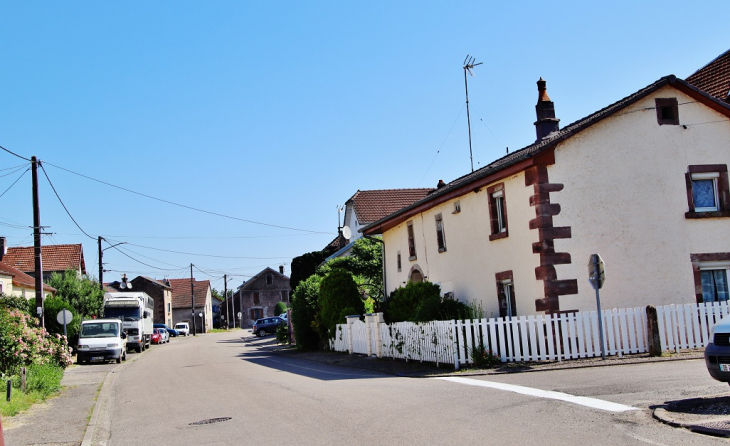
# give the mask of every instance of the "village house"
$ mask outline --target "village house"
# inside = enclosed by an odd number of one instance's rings
[[[587,263],[591,254],[600,253],[606,265],[606,280],[600,295],[604,308],[616,308],[727,300],[730,263],[730,200],[727,166],[730,162],[730,105],[724,101],[730,89],[727,76],[715,96],[682,79],[669,75],[584,118],[561,128],[544,80],[539,79],[535,126],[537,141],[439,188],[424,198],[362,228],[366,235],[382,234],[385,246],[387,292],[391,292],[409,282],[427,280],[440,284],[443,293],[462,301],[480,303],[488,316],[508,316],[596,309],[595,293],[588,281]],[[714,76],[707,84],[721,83]]]
[[[133,286],[129,289],[120,287],[120,282],[116,281],[105,284],[105,289],[109,292],[144,292],[150,296],[154,301],[153,320],[155,324],[165,324],[172,328],[173,315],[172,314],[172,289],[167,279],[159,280],[144,276],[139,276],[129,282]],[[188,309],[190,307],[188,302]]]
[[[48,280],[53,273],[65,274],[69,270],[74,271],[80,277],[86,273],[82,244],[63,244],[61,245],[47,245],[41,247],[41,255],[43,271],[43,278],[44,282]],[[35,278],[35,269],[34,246],[29,247],[7,247],[4,254],[0,254],[0,261]],[[6,246],[6,241],[4,237],[0,237],[0,245]]]
[[[35,279],[19,270],[0,262],[0,295],[25,297],[27,299],[35,299]],[[56,289],[44,284],[43,287],[43,296],[46,298],[56,293]]]
[[[190,333],[192,334],[195,327],[195,333],[200,333],[209,332],[212,328],[213,319],[211,286],[209,280],[199,280],[192,279],[193,289],[193,294],[191,294],[191,279],[167,279],[171,289],[172,325],[182,322],[187,322],[190,327]],[[194,295],[194,304],[193,302],[192,295]]]
[[[283,266],[280,267],[278,272],[268,267],[260,272],[240,286],[230,299],[233,303],[234,309],[233,314],[237,316],[240,311],[242,320],[236,320],[236,325],[244,328],[251,327],[257,319],[274,316],[274,308],[278,302],[283,302],[289,307],[291,296],[291,289],[288,277],[284,275]],[[221,306],[222,318],[226,320],[230,304],[228,300]]]

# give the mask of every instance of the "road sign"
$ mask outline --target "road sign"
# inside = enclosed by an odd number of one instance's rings
[[[70,324],[73,318],[73,314],[68,310],[65,309],[60,311],[57,315],[57,322],[62,325],[66,324]]]
[[[237,314],[239,320],[241,319],[242,315],[241,311],[240,313],[239,311]]]
[[[588,265],[589,281],[595,290],[601,289],[605,281],[605,265],[602,259],[599,254],[592,254],[589,260]]]

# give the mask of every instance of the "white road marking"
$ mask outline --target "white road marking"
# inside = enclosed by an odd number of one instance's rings
[[[541,398],[554,399],[602,410],[614,412],[621,412],[634,410],[638,410],[637,408],[607,401],[588,397],[581,397],[560,392],[550,391],[516,385],[487,381],[458,377],[440,377],[435,379],[449,381],[468,385],[485,387],[517,393]]]

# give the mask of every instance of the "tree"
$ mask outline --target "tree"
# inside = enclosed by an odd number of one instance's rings
[[[59,297],[58,296],[45,298],[44,305],[45,327],[50,334],[64,334],[63,324],[58,323],[57,316],[60,311],[65,309],[72,313],[72,319],[67,321],[66,332],[68,339],[74,339],[80,329],[81,318],[73,306]]]
[[[320,286],[323,277],[317,275],[313,275],[305,280],[300,282],[293,293],[291,307],[292,308],[291,317],[296,345],[298,350],[315,350],[318,348],[320,341],[318,330],[318,302]]]
[[[223,292],[215,289],[216,288],[211,288],[211,293],[212,297],[216,298],[221,301],[225,301],[226,297],[223,296]],[[229,298],[233,296],[233,290],[228,288],[226,296]]]
[[[320,289],[318,305],[320,310],[320,317],[321,323],[319,329],[321,338],[328,339],[333,336],[335,332],[336,324],[344,322],[347,315],[362,315],[365,309],[364,304],[352,275],[347,271],[343,269],[334,269],[322,280]]]
[[[56,296],[64,301],[69,303],[73,308],[73,312],[82,318],[88,318],[92,316],[100,317],[103,312],[103,298],[104,292],[101,290],[98,282],[86,276],[78,276],[76,271],[69,271],[62,275],[54,272],[47,283],[57,290]]]
[[[313,251],[294,258],[291,264],[291,268],[290,285],[292,290],[296,290],[299,283],[307,279],[317,272],[317,268],[330,254],[329,252],[321,251]]]
[[[357,285],[361,295],[366,298],[370,298],[377,302],[383,302],[382,263],[382,246],[379,241],[367,238],[362,238],[357,240],[353,246],[350,257],[339,257],[331,260],[319,268],[317,273],[324,276],[334,269],[343,269],[351,273]]]

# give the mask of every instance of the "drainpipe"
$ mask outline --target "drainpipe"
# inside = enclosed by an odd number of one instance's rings
[[[383,288],[383,303],[387,298],[386,294],[387,292],[386,279],[386,263],[385,248],[385,244],[383,240],[376,238],[372,236],[363,234],[365,238],[379,242],[382,246],[381,254],[382,258],[383,270],[382,276]]]

